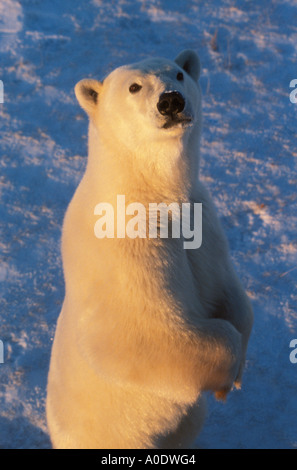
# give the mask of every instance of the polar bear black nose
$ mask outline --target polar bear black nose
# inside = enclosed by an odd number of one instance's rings
[[[159,100],[157,104],[158,111],[163,115],[171,115],[180,113],[184,108],[185,106],[185,100],[181,93],[180,93],[176,91],[171,91],[173,92],[165,92],[160,95]]]

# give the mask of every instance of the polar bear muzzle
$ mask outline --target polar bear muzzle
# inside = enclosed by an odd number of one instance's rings
[[[176,91],[172,91],[170,92],[165,92],[160,95],[159,100],[157,104],[158,112],[159,110],[160,114],[168,116],[172,116],[182,112],[185,106],[185,100],[181,93]]]
[[[191,117],[181,112],[184,110],[186,104],[185,99],[181,93],[177,91],[172,91],[168,92],[164,92],[160,95],[159,100],[157,104],[157,109],[161,115],[167,118],[163,126],[164,129],[168,129],[178,124],[186,125],[186,124],[191,122]]]

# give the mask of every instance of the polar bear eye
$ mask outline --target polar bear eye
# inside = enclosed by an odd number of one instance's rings
[[[178,81],[182,81],[184,77],[182,72],[178,72],[176,78]]]
[[[142,86],[136,83],[132,83],[134,84],[131,84],[129,88],[129,92],[133,94],[134,93],[135,93],[139,92],[142,87]]]

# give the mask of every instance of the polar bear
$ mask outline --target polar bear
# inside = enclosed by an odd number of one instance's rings
[[[84,79],[75,86],[77,100],[89,116],[89,155],[85,173],[66,212],[62,234],[62,254],[65,283],[65,298],[57,324],[52,350],[48,380],[46,409],[49,432],[54,448],[137,449],[190,448],[201,429],[205,415],[205,391],[211,391],[223,400],[233,386],[240,387],[248,342],[253,322],[252,308],[230,261],[227,244],[211,199],[199,178],[199,145],[202,121],[199,58],[193,50],[184,50],[173,61],[161,58],[146,59],[138,63],[117,68],[102,81]],[[183,236],[162,238],[115,236],[95,237],[94,228],[97,218],[93,209],[101,202],[113,205],[117,222],[123,215],[116,207],[117,195],[125,195],[127,204],[137,201],[147,208],[150,203],[202,204],[202,245],[197,249],[184,249]]]

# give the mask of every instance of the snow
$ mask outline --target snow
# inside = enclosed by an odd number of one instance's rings
[[[296,400],[297,384],[297,365],[289,361],[290,341],[297,337],[297,191],[296,104],[290,102],[290,81],[297,78],[297,3],[291,0],[264,0],[258,3],[245,0],[206,1],[190,0],[133,0],[81,2],[77,0],[0,0],[0,78],[4,84],[4,103],[0,105],[0,196],[0,339],[5,346],[4,363],[0,365],[0,448],[50,448],[44,413],[46,382],[52,339],[64,292],[60,250],[61,225],[66,208],[83,173],[86,162],[87,119],[75,100],[73,89],[76,82],[85,77],[102,78],[117,66],[155,55],[173,58],[184,48],[194,48],[201,58],[204,119],[201,176],[213,195],[226,233],[237,270],[252,301],[255,312],[255,324],[250,343],[242,390],[231,393],[225,405],[209,397],[209,415],[196,446],[204,448],[297,448]]]

